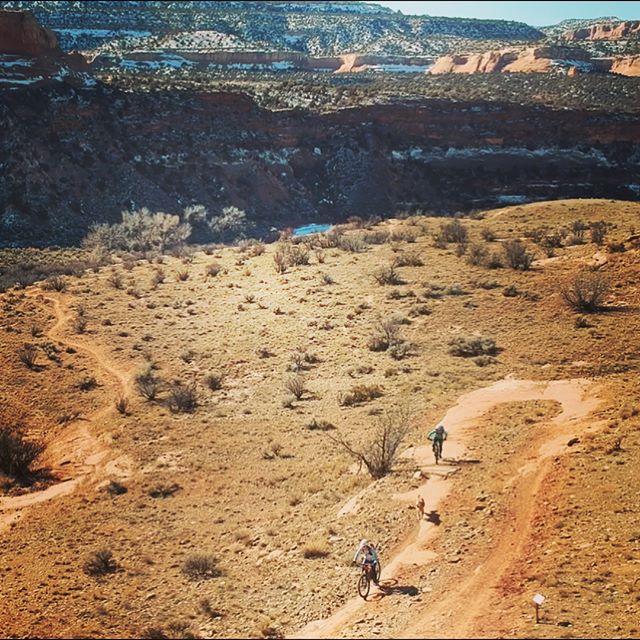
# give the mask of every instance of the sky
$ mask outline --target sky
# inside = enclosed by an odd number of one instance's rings
[[[592,18],[606,16],[615,16],[625,20],[640,20],[640,1],[588,1],[584,2],[574,1],[538,1],[496,1],[490,2],[476,1],[380,1],[375,3],[400,11],[406,15],[422,15],[494,19],[521,21],[533,26],[543,26],[555,24],[567,18]]]

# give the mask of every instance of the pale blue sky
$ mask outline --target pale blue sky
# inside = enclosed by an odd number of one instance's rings
[[[534,26],[544,26],[554,24],[568,18],[592,18],[606,16],[614,16],[627,20],[640,20],[640,1],[610,2],[588,1],[584,2],[558,1],[495,1],[491,2],[469,1],[381,1],[376,3],[401,11],[404,15],[421,15],[499,19],[521,21]]]

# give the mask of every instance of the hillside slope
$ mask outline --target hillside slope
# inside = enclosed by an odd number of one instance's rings
[[[462,222],[471,240],[465,254],[453,243],[433,242],[446,221],[418,216],[311,238],[308,261],[276,274],[274,254],[293,250],[289,240],[265,248],[250,244],[146,260],[119,254],[112,265],[66,279],[66,291],[35,287],[3,293],[0,409],[4,425],[21,420],[49,443],[44,459],[54,477],[29,489],[5,478],[0,506],[4,551],[0,567],[0,625],[9,636],[173,637],[298,637],[305,625],[328,617],[354,598],[357,571],[348,564],[357,542],[365,536],[379,544],[386,580],[331,637],[401,636],[556,637],[567,629],[579,637],[637,636],[638,603],[636,599],[638,454],[638,283],[637,204],[593,199],[509,207]],[[327,436],[340,434],[355,446],[370,442],[379,421],[407,403],[411,406],[410,430],[392,474],[374,482]],[[565,304],[559,291],[589,264],[612,284],[599,313],[578,314]],[[439,467],[410,445],[424,446],[426,430],[450,410],[452,436]],[[526,272],[477,261],[476,244],[503,262],[508,241],[519,238],[537,258]],[[165,382],[156,401],[146,400],[129,382],[147,367]],[[447,495],[439,504],[430,492],[425,522],[419,528],[411,502],[426,479],[427,492],[440,486]],[[84,571],[87,557],[101,549],[112,552],[117,570],[95,577]],[[495,341],[495,348],[481,356],[461,357],[452,348],[475,336]],[[168,401],[174,390],[194,384],[197,405],[185,413]],[[397,328],[393,350],[380,351],[371,340],[390,317]],[[454,427],[454,408],[470,391],[474,415],[463,430]],[[603,219],[615,223],[600,245],[592,243],[588,226]],[[37,490],[64,485],[78,483],[70,493],[36,503]],[[26,341],[36,345],[36,366],[28,369],[17,356]],[[378,284],[374,274],[395,260],[396,285]],[[534,625],[531,596],[545,594],[544,624]],[[474,609],[463,587],[476,580],[485,610]],[[298,400],[289,398],[289,380],[302,375],[305,389]],[[553,251],[542,251],[543,238],[564,238]],[[79,334],[76,321],[80,308],[88,323]],[[447,618],[447,612],[467,610],[466,618]],[[517,388],[540,390],[526,398]],[[493,394],[485,407],[478,398]]]

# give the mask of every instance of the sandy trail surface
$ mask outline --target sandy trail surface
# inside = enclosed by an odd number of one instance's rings
[[[4,530],[14,522],[22,517],[25,508],[73,492],[80,483],[91,477],[96,478],[100,469],[118,470],[123,477],[128,474],[127,465],[106,464],[111,451],[110,447],[92,433],[91,426],[97,423],[114,410],[114,398],[127,397],[132,391],[132,376],[127,372],[123,371],[100,349],[69,337],[64,333],[72,314],[61,296],[44,296],[38,289],[26,292],[28,298],[47,301],[52,304],[55,317],[54,323],[44,334],[49,340],[61,343],[87,355],[95,361],[96,370],[105,372],[113,390],[112,401],[100,408],[92,414],[71,423],[62,436],[49,443],[43,457],[43,463],[61,480],[45,489],[18,496],[0,498],[0,531]]]
[[[416,529],[410,533],[392,558],[383,563],[380,590],[373,589],[366,602],[356,595],[328,618],[311,622],[292,637],[327,638],[349,635],[348,628],[359,618],[377,608],[384,614],[384,596],[403,584],[403,572],[409,567],[424,566],[439,561],[438,555],[428,548],[430,541],[437,532],[436,524],[430,520],[431,514],[448,509],[445,500],[451,485],[450,478],[465,461],[465,445],[477,420],[495,406],[505,402],[544,400],[556,401],[561,407],[561,412],[551,420],[544,440],[533,440],[523,459],[523,463],[504,485],[509,494],[511,515],[501,523],[501,535],[472,574],[443,593],[430,595],[428,605],[416,611],[409,628],[395,630],[397,637],[474,637],[491,633],[491,619],[486,614],[495,595],[495,587],[508,569],[519,558],[529,530],[536,498],[548,470],[548,463],[566,448],[568,439],[581,433],[590,427],[587,417],[596,409],[600,402],[592,382],[585,379],[538,381],[506,379],[463,395],[443,419],[449,435],[444,447],[444,462],[435,466],[430,446],[412,447],[402,455],[415,460],[416,466],[428,480],[419,487],[395,496],[399,500],[414,504],[418,494],[423,496],[427,505],[425,517]],[[354,593],[356,577],[354,572]]]

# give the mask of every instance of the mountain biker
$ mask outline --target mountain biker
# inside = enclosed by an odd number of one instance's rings
[[[378,585],[377,572],[377,568],[379,564],[378,554],[376,549],[373,544],[366,539],[362,539],[353,558],[353,562],[356,563],[360,555],[361,557],[361,565],[370,565],[372,569],[371,573],[374,584]]]
[[[439,440],[441,455],[443,448],[443,443],[447,438],[448,434],[443,424],[441,422],[437,427],[428,433],[427,438],[434,442]]]

